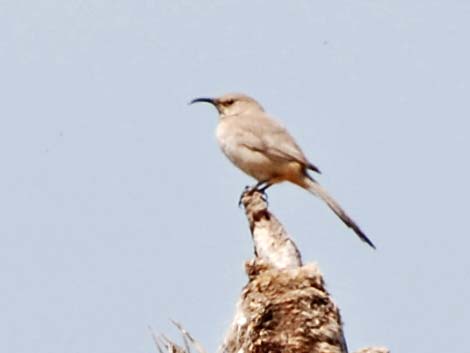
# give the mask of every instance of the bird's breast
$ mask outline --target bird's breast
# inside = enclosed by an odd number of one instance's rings
[[[262,151],[262,146],[258,146],[259,144],[258,138],[253,136],[251,132],[237,126],[232,126],[228,124],[221,122],[216,131],[217,140],[222,151],[232,163],[247,174],[260,181],[271,180],[274,176],[278,174],[278,167],[268,155]]]

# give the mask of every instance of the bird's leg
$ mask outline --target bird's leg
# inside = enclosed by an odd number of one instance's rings
[[[251,188],[251,192],[258,191],[259,191],[265,186],[262,186],[268,182],[264,181],[258,181],[256,185]]]
[[[265,202],[268,203],[268,193],[267,195],[266,191],[272,184],[268,182],[265,182],[265,185],[261,187],[260,187],[256,190],[262,193],[262,196]]]
[[[272,186],[272,184],[268,182],[264,182],[265,184],[264,186],[260,187],[257,188],[258,191],[264,194],[266,194],[265,192],[268,188]]]
[[[244,192],[252,193],[256,191],[258,191],[264,193],[264,190],[268,188],[271,184],[268,183],[268,181],[260,181],[255,185],[251,187],[247,186],[246,185]],[[264,185],[265,184],[267,185]]]

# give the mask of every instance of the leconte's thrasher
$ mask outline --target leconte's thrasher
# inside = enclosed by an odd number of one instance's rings
[[[214,105],[219,113],[219,121],[216,131],[216,136],[221,149],[234,165],[258,181],[254,189],[264,191],[273,184],[285,181],[291,182],[307,190],[324,201],[329,207],[348,227],[352,228],[359,238],[375,249],[374,245],[358,226],[347,214],[342,208],[313,177],[308,174],[307,170],[320,173],[319,169],[309,161],[288,131],[278,122],[266,114],[262,106],[255,99],[243,94],[227,94],[218,98],[196,98],[189,103],[205,102]]]

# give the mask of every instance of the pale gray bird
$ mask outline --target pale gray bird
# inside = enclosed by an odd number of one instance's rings
[[[324,201],[335,214],[365,242],[375,249],[375,246],[341,207],[312,176],[308,174],[307,169],[319,173],[319,169],[309,161],[288,131],[278,122],[266,114],[262,106],[255,99],[243,94],[227,94],[218,98],[197,98],[191,101],[190,104],[201,102],[209,103],[215,106],[219,113],[219,121],[216,131],[216,136],[221,149],[234,165],[258,181],[254,189],[264,191],[273,184],[285,181],[289,181],[307,190]]]

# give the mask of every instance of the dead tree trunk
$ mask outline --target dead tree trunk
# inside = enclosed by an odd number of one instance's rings
[[[241,294],[231,326],[218,353],[348,353],[347,347],[343,332],[340,311],[326,290],[322,274],[316,264],[303,265],[298,249],[276,217],[270,213],[263,195],[258,192],[246,192],[241,199],[248,219],[254,244],[255,258],[245,264],[246,270],[249,280]],[[186,352],[190,350],[178,346],[165,338],[161,341],[170,352]],[[202,348],[181,326],[177,324],[185,340],[194,344],[199,353],[203,353]],[[359,353],[389,353],[388,349],[381,347],[369,347],[356,352]]]
[[[343,334],[340,313],[325,288],[323,278],[317,266],[313,264],[302,266],[300,254],[295,245],[276,217],[269,212],[262,194],[256,192],[243,194],[242,201],[249,222],[254,244],[256,258],[245,265],[249,280],[242,293],[232,325],[221,348],[221,353],[275,353],[279,352],[314,353],[347,353],[347,348]]]

